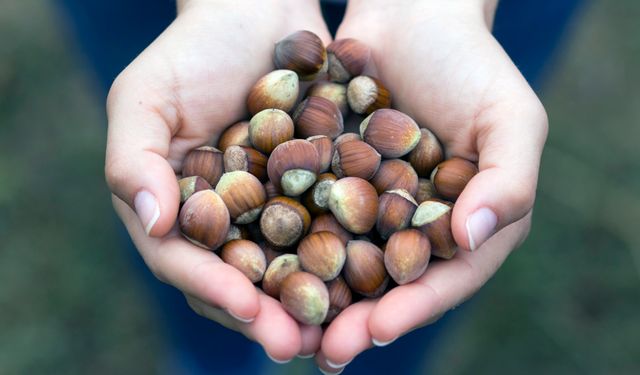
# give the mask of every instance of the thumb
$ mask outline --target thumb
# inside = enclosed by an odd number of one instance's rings
[[[498,230],[520,219],[532,210],[535,197],[541,153],[547,134],[547,117],[543,107],[535,96],[527,104],[509,105],[509,104],[493,106],[478,117],[475,125],[479,164],[479,173],[472,178],[456,202],[452,218],[452,231],[457,244],[463,248],[472,251],[476,249]]]
[[[171,107],[156,94],[146,92],[144,84],[138,84],[129,76],[123,74],[114,81],[107,103],[108,124],[108,132],[105,167],[106,180],[111,191],[135,211],[147,235],[158,237],[165,235],[174,225],[179,205],[179,189],[174,170],[167,160],[172,131],[171,114],[167,113]]]

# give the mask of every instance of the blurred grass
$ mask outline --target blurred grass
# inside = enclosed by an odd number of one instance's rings
[[[426,366],[436,374],[500,373],[537,374],[640,374],[640,160],[640,87],[640,45],[639,2],[631,0],[600,1],[587,8],[564,47],[564,53],[549,78],[542,97],[551,118],[551,131],[542,164],[538,199],[530,238],[467,307],[467,311],[447,333]],[[90,79],[48,3],[36,0],[0,2],[0,240],[0,374],[77,373],[156,373],[156,364],[166,353],[159,326],[119,239],[102,173],[105,132],[103,103],[97,99]],[[298,360],[295,369],[305,368]]]

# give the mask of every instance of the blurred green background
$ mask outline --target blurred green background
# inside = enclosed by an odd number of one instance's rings
[[[492,374],[499,373],[538,374],[640,374],[640,146],[640,22],[640,1],[598,1],[586,7],[571,29],[541,95],[550,116],[550,134],[543,160],[533,228],[528,240],[473,300],[440,342],[432,361],[424,365],[436,374]],[[121,243],[103,176],[103,158],[106,135],[104,109],[91,76],[50,3],[36,0],[0,1],[0,374],[157,373],[156,363],[167,354],[160,323]]]

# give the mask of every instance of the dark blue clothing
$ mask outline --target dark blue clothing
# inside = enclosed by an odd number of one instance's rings
[[[83,54],[91,65],[105,97],[113,80],[175,17],[175,0],[57,0]],[[158,303],[155,309],[167,327],[168,341],[172,344],[175,364],[189,374],[258,374],[264,371],[265,357],[261,348],[240,335],[194,314],[187,305],[182,294],[173,288],[155,280],[143,263],[123,229],[123,238],[127,238],[131,256],[143,275]],[[582,1],[576,0],[502,0],[497,11],[493,33],[533,87],[539,88],[542,76],[566,26]],[[349,373],[415,374],[424,361],[429,345],[452,317],[449,313],[440,322],[408,334],[389,347],[372,349],[361,355],[347,368]],[[331,31],[335,32],[344,12],[344,6],[336,2],[323,3],[323,12]],[[400,369],[398,363],[405,364]]]

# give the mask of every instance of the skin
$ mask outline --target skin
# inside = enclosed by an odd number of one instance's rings
[[[338,372],[327,363],[345,364],[377,342],[388,342],[412,330],[431,323],[475,293],[494,274],[512,250],[526,238],[529,230],[541,152],[547,135],[547,116],[539,100],[489,31],[496,5],[494,0],[431,0],[417,1],[351,0],[337,38],[356,37],[372,48],[372,59],[366,71],[382,80],[394,95],[394,106],[436,133],[450,156],[459,156],[478,162],[480,171],[466,187],[453,210],[452,227],[456,242],[467,251],[470,247],[465,224],[470,214],[483,207],[497,213],[497,232],[473,252],[459,251],[452,260],[431,265],[419,280],[397,288],[379,299],[362,301],[345,309],[322,334],[318,327],[301,326],[288,316],[277,301],[256,290],[240,272],[223,263],[215,254],[197,247],[180,237],[175,226],[180,195],[175,176],[187,151],[216,139],[225,127],[246,117],[245,98],[252,84],[271,69],[272,44],[300,28],[317,33],[327,44],[330,39],[316,0],[298,0],[247,2],[200,0],[180,1],[178,17],[115,81],[108,99],[109,127],[106,158],[106,178],[112,192],[115,207],[147,265],[159,279],[182,290],[193,310],[260,343],[272,358],[283,362],[297,355],[316,354],[317,365],[326,371]],[[145,189],[158,200],[160,216],[147,234],[133,207],[136,194]]]

